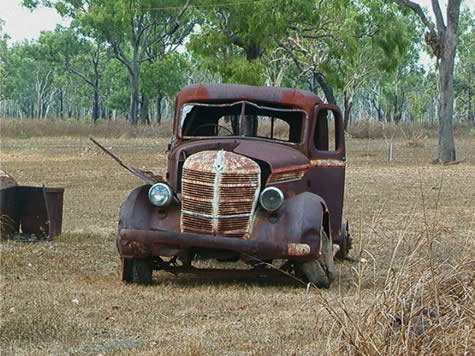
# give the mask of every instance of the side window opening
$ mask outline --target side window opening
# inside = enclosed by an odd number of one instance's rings
[[[319,111],[317,116],[316,121],[314,136],[314,145],[317,150],[324,151],[336,151],[336,140],[335,119],[335,115],[333,111],[324,109]]]

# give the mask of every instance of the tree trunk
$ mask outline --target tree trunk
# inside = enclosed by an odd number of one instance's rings
[[[140,119],[142,123],[142,124],[146,124],[150,125],[149,112],[149,99],[147,95],[143,92],[142,95],[141,107],[140,114]]]
[[[473,91],[472,86],[472,70],[469,70],[469,75],[467,91],[467,99],[468,103],[467,114],[467,118],[468,122],[472,124],[473,127],[475,124],[475,117],[474,110],[472,104]],[[475,69],[475,65],[473,65],[472,68]]]
[[[132,124],[136,125],[138,121],[138,115],[139,93],[139,78],[140,66],[138,61],[134,61],[131,66],[131,71],[129,72],[130,82],[130,94],[129,115],[129,119]]]
[[[453,133],[454,95],[453,84],[453,75],[457,38],[457,23],[450,23],[440,36],[441,50],[441,55],[439,69],[439,81],[440,85],[439,106],[438,114],[439,120],[439,146],[438,161],[441,163],[447,163],[456,160],[455,147]]]
[[[348,127],[349,121],[350,123],[352,104],[353,106],[353,96],[350,91],[346,90],[344,92],[344,130],[346,131]]]
[[[439,1],[435,0],[431,1],[436,21],[437,29],[437,34],[433,25],[426,17],[418,4],[409,0],[391,0],[401,5],[412,9],[419,17],[429,31],[425,33],[425,41],[431,47],[433,52],[438,59],[440,58],[439,71],[439,79],[440,87],[438,111],[439,125],[439,148],[438,159],[439,163],[447,163],[456,160],[453,132],[453,108],[454,104],[453,91],[453,76],[454,62],[457,40],[457,30],[460,12],[461,0],[448,0],[446,18],[447,25],[444,24],[444,19],[440,7]]]
[[[324,93],[328,104],[336,105],[336,101],[333,92],[332,88],[326,83],[324,78],[322,74],[317,72],[316,77],[317,81]]]
[[[59,93],[60,93],[60,100],[59,115],[58,115],[62,120],[64,117],[64,91],[61,89]]]
[[[393,120],[396,124],[400,122],[402,118],[402,105],[403,107],[404,98],[402,98],[396,95],[393,101]]]
[[[156,120],[158,124],[161,124],[162,114],[161,106],[163,97],[161,94],[159,94],[156,99]]]
[[[92,119],[93,123],[95,123],[99,117],[99,94],[98,81],[96,80],[94,87],[93,102],[92,115]]]

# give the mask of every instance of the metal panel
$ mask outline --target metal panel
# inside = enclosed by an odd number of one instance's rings
[[[257,163],[246,157],[231,152],[221,151],[203,151],[190,156],[185,162],[183,168],[182,191],[182,211],[181,228],[183,232],[193,232],[230,237],[249,238],[249,232],[250,220],[254,212],[260,187],[260,168]]]
[[[60,188],[37,187],[23,186],[15,186],[6,188],[0,189],[0,215],[2,218],[2,237],[18,233],[29,235],[33,235],[46,237],[50,239],[61,233],[62,227],[63,197],[64,189]]]

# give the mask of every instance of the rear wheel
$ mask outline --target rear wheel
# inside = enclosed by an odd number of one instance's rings
[[[146,258],[144,259],[123,259],[123,280],[126,282],[147,285],[152,283],[152,271],[153,271],[151,259]]]
[[[321,230],[322,249],[320,257],[316,260],[306,262],[299,264],[297,269],[300,275],[308,282],[314,283],[319,288],[329,288],[331,284],[336,278],[336,270],[334,264],[332,246],[331,242],[323,228]]]

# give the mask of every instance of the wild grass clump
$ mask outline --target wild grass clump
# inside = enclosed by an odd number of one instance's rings
[[[27,139],[33,137],[86,137],[91,136],[109,138],[115,138],[122,137],[126,138],[147,137],[170,137],[172,125],[171,120],[163,120],[160,125],[154,122],[150,125],[133,125],[125,120],[100,120],[94,124],[89,121],[52,119],[0,119],[0,129],[2,137],[7,137],[21,139]]]
[[[356,277],[353,282],[356,286],[355,295],[329,300],[323,293],[319,293],[320,302],[334,321],[331,336],[335,341],[340,354],[353,355],[470,355],[475,353],[475,340],[473,336],[473,316],[475,312],[475,297],[473,288],[475,280],[475,261],[469,252],[453,261],[443,260],[436,256],[435,246],[442,243],[435,238],[443,231],[437,223],[428,224],[424,206],[424,225],[420,231],[409,231],[411,224],[409,223],[406,231],[400,234],[395,243],[391,256],[381,263],[386,269],[383,285],[369,292],[365,287],[378,284],[376,273],[379,269],[376,261],[364,246],[360,246],[361,255],[365,254],[373,258],[370,262],[360,259],[358,265],[352,269]],[[467,252],[473,247],[468,240]]]
[[[408,273],[396,272],[390,277],[382,290],[369,302],[360,301],[362,308],[355,311],[353,307],[343,301],[325,301],[327,311],[332,315],[336,325],[333,337],[337,338],[340,353],[351,355],[409,355],[416,354],[451,355],[466,355],[475,353],[475,342],[472,336],[474,306],[475,300],[473,290],[475,272],[475,261],[466,260],[454,266],[441,264],[433,272],[429,269],[419,272]]]

